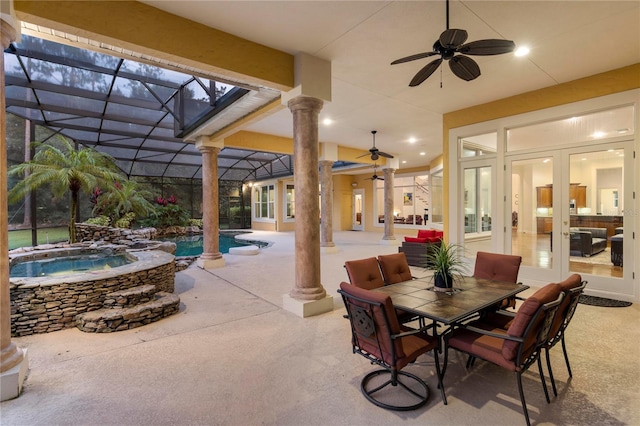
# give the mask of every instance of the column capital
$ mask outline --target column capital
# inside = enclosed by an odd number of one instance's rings
[[[4,13],[4,7],[3,9],[3,13],[0,14],[0,38],[3,50],[9,47],[10,43],[17,40],[19,33],[14,24],[15,20],[13,19],[11,15]]]
[[[218,148],[221,150],[224,146],[224,140],[222,139],[213,140],[208,136],[200,136],[196,138],[195,144],[196,148],[201,152],[203,151],[203,148]]]
[[[319,111],[322,109],[324,102],[320,99],[303,96],[298,96],[288,101],[288,108],[293,112],[299,110],[306,110]]]

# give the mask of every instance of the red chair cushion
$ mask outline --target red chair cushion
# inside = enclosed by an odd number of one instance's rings
[[[418,233],[417,237],[420,238],[426,238],[435,237],[436,235],[436,230],[431,229],[427,230],[421,230],[423,229],[419,230],[418,229]]]
[[[405,236],[404,238],[405,242],[411,242],[422,243],[426,243],[428,239],[427,238],[411,237]]]

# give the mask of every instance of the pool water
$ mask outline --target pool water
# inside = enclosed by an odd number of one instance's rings
[[[203,235],[194,235],[190,236],[184,236],[163,238],[160,240],[174,242],[176,245],[176,256],[200,256],[203,251]],[[219,247],[220,253],[228,253],[230,247],[238,247],[250,245],[264,246],[267,244],[262,242],[236,240],[234,235],[221,235],[219,237]]]
[[[65,275],[90,271],[103,270],[125,265],[133,262],[124,254],[117,255],[95,254],[87,254],[89,255],[69,256],[36,260],[17,263],[10,268],[10,277],[35,277]]]

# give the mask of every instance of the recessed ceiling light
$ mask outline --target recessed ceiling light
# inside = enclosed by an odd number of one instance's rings
[[[544,159],[543,162],[543,163],[547,163],[551,160],[547,158],[548,159]]]
[[[580,159],[582,160],[580,161],[584,161],[587,159],[584,157]]]
[[[329,126],[327,125],[331,125],[333,121],[329,118],[325,118],[323,121],[323,124]]]
[[[592,134],[593,139],[594,138],[601,138],[605,136],[606,134],[606,133],[601,131],[597,131]]]
[[[406,164],[408,162],[406,160],[402,160],[402,164]]]
[[[622,134],[626,133],[630,130],[627,128],[622,128],[624,129],[619,129],[618,128],[617,133]]]
[[[416,138],[412,137],[409,138],[409,143],[414,143],[416,142]]]
[[[529,48],[525,46],[521,46],[514,52],[515,56],[522,57],[522,56],[526,56],[530,51],[530,49]]]
[[[422,156],[426,155],[426,152],[420,152],[421,157]]]

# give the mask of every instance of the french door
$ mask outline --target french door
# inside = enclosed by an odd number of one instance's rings
[[[511,248],[511,253],[523,257],[519,278],[547,282],[558,282],[577,272],[589,283],[587,288],[592,294],[633,296],[632,274],[634,258],[633,229],[634,215],[625,212],[625,204],[631,212],[633,205],[633,172],[632,168],[633,142],[619,142],[510,156],[506,158],[507,176],[511,176],[505,199],[505,214],[512,219],[509,227],[505,227],[506,246]]]

